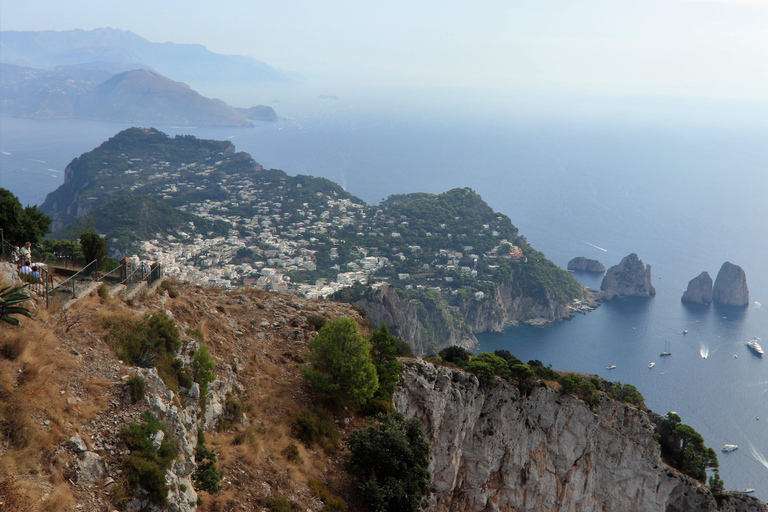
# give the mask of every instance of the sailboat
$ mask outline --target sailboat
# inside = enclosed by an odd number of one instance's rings
[[[671,356],[672,354],[670,350],[669,342],[667,341],[666,340],[665,350],[662,352],[660,354],[661,357],[667,356]]]

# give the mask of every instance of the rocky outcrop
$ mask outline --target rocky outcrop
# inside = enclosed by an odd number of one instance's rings
[[[684,302],[707,305],[711,303],[713,298],[713,283],[711,278],[706,270],[690,281],[689,280],[688,286],[681,299]]]
[[[432,448],[430,469],[433,481],[428,510],[432,512],[464,511],[473,512],[532,510],[582,512],[633,510],[668,512],[693,510],[710,511],[768,511],[766,504],[742,494],[726,494],[720,506],[708,489],[665,465],[660,457],[660,447],[653,438],[654,428],[648,414],[637,408],[605,399],[595,412],[579,399],[560,393],[539,384],[526,396],[504,381],[492,388],[481,386],[475,376],[416,360],[405,368],[393,402],[397,410],[421,421]]]
[[[5,262],[0,262],[0,285],[9,286],[18,286],[23,284],[19,276],[17,268],[13,264]]]
[[[479,343],[464,318],[453,308],[446,303],[439,294],[435,294],[433,307],[427,307],[387,283],[367,289],[361,298],[352,301],[353,305],[364,309],[373,328],[378,328],[383,320],[391,332],[410,345],[414,355],[420,356],[438,352],[444,348],[455,345],[470,349],[475,349]]]
[[[651,281],[651,265],[645,266],[636,254],[632,253],[621,260],[620,264],[609,268],[601,284],[602,300],[610,300],[629,297],[647,297],[654,296],[656,293]]]
[[[584,257],[576,257],[569,261],[567,265],[567,270],[569,270],[598,273],[602,273],[606,270],[604,265],[597,260],[591,259]]]
[[[742,268],[729,262],[724,262],[715,280],[712,295],[712,299],[715,303],[728,306],[746,306],[749,302],[749,293],[747,285],[745,272]]]
[[[249,108],[235,108],[236,111],[246,116],[247,119],[251,120],[274,121],[278,121],[278,115],[271,106],[257,105]]]

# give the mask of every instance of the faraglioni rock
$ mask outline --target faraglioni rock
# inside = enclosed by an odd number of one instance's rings
[[[695,278],[688,282],[688,286],[681,299],[684,302],[709,305],[712,301],[713,295],[713,282],[708,272],[704,271]]]
[[[729,262],[725,262],[718,273],[713,287],[712,300],[718,304],[730,306],[746,306],[749,302],[749,293],[747,285],[745,272],[742,268]]]
[[[656,292],[651,282],[651,266],[643,264],[635,252],[622,259],[621,264],[609,268],[601,283],[602,300],[611,300],[619,298],[634,297],[647,297],[654,296]]]
[[[569,261],[567,266],[567,270],[571,270],[588,272],[601,273],[606,271],[604,265],[597,260],[591,259],[584,257],[576,257]]]
[[[494,387],[482,385],[474,375],[420,361],[405,366],[394,400],[396,410],[421,421],[431,448],[432,493],[428,497],[427,512],[551,511],[586,512],[621,511],[670,512],[694,511],[767,512],[768,507],[756,498],[740,493],[726,493],[719,502],[706,487],[666,465],[661,457],[661,448],[654,438],[653,415],[641,409],[605,398],[594,411],[583,401],[569,394],[564,395],[542,384],[536,385],[527,393],[522,393],[507,381],[498,381]]]

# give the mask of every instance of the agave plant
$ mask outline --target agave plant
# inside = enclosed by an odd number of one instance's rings
[[[0,322],[4,322],[19,326],[19,320],[10,315],[22,315],[31,318],[31,315],[28,309],[20,304],[30,299],[30,296],[23,292],[26,285],[14,287],[6,287],[0,288]]]

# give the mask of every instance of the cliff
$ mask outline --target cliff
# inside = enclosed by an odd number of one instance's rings
[[[713,288],[712,299],[715,303],[728,306],[745,306],[749,304],[749,293],[746,280],[746,274],[742,268],[729,262],[725,262],[718,273]]]
[[[429,294],[433,301],[432,307],[426,307],[423,302],[411,298],[404,292],[395,288],[388,284],[383,283],[377,286],[368,288],[361,296],[350,302],[354,305],[364,309],[372,327],[377,328],[384,320],[392,334],[409,343],[414,355],[420,356],[434,354],[449,346],[457,345],[473,351],[478,345],[477,340],[465,320],[442,299],[439,294]]]
[[[261,105],[257,105],[249,108],[234,108],[239,113],[245,115],[247,119],[251,120],[274,121],[278,121],[278,115],[272,107]]]
[[[713,299],[713,283],[711,278],[706,270],[689,282],[688,286],[681,299],[684,302],[700,304],[710,304]]]
[[[576,257],[569,261],[567,265],[567,269],[570,270],[599,273],[605,272],[605,266],[597,260],[585,258],[586,257]]]
[[[601,284],[602,300],[611,300],[619,298],[634,297],[647,297],[654,296],[656,292],[652,284],[651,277],[651,265],[645,266],[634,252],[622,259],[619,265],[612,266],[606,273]]]
[[[695,510],[766,511],[768,506],[740,493],[726,494],[719,504],[707,488],[666,466],[661,459],[659,444],[653,439],[654,428],[648,412],[604,398],[596,413],[579,399],[537,384],[528,396],[503,381],[491,388],[481,386],[475,376],[419,361],[406,368],[394,399],[396,409],[421,421],[432,447],[433,492],[429,500],[429,512],[456,511],[471,512],[528,510],[586,512],[632,510],[671,512]]]

